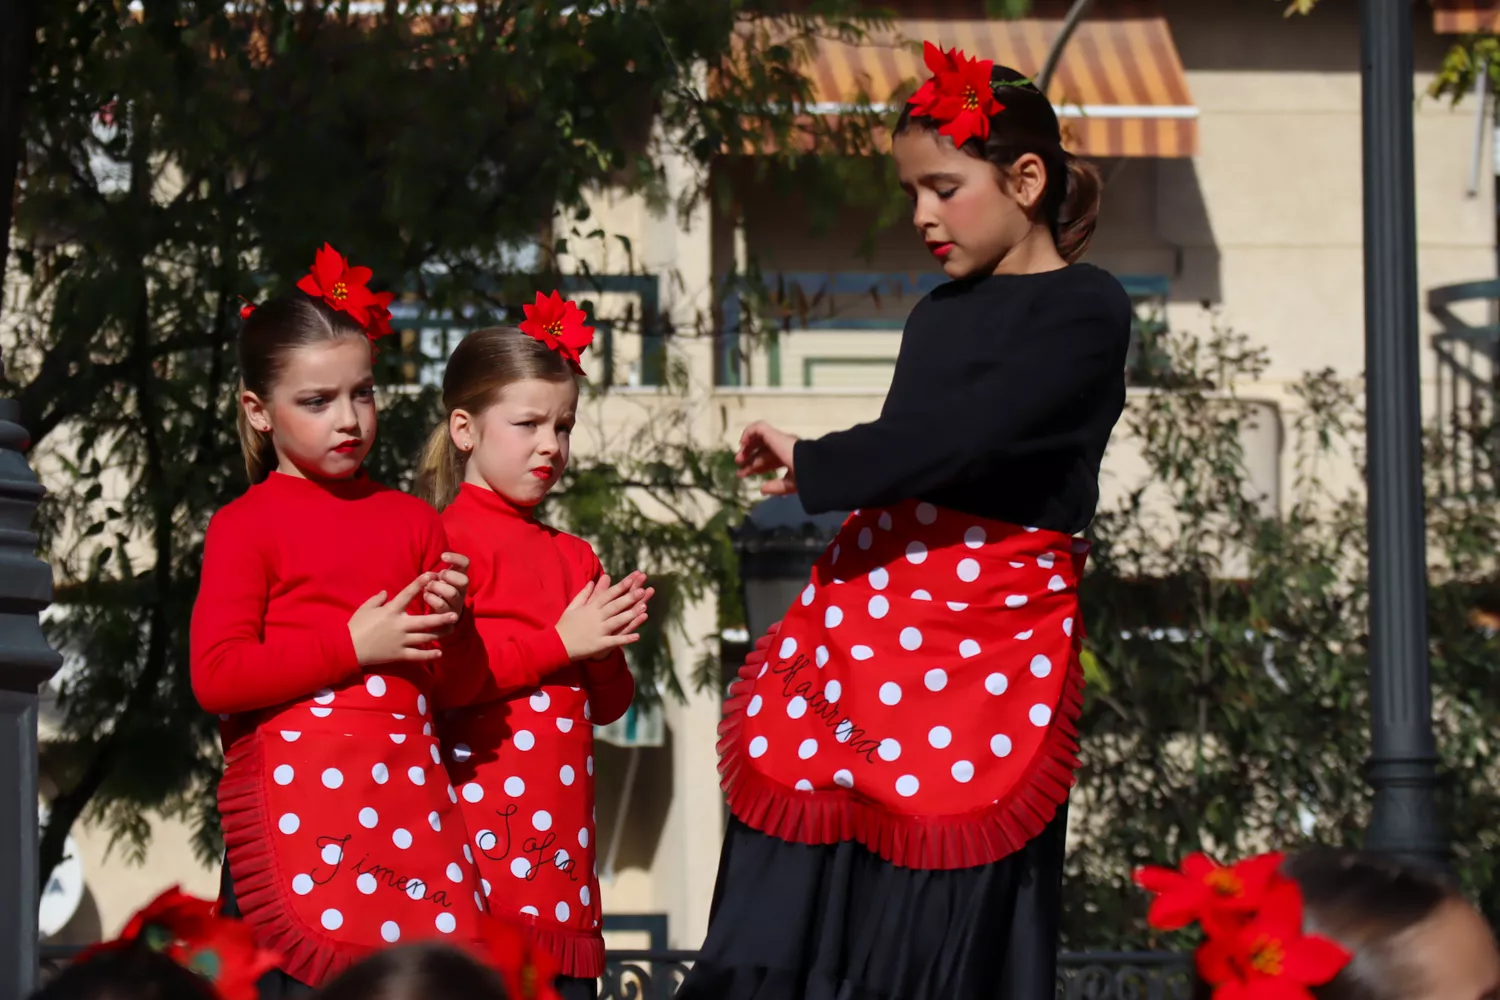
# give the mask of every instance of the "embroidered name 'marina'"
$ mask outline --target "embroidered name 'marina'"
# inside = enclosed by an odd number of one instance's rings
[[[809,711],[834,732],[835,738],[848,746],[856,754],[862,756],[870,763],[876,763],[875,756],[882,742],[880,738],[869,735],[867,730],[839,711],[838,702],[828,701],[821,691],[815,691],[816,684],[810,679],[797,680],[798,675],[813,662],[800,652],[791,660],[779,660],[770,671],[781,678],[783,697],[789,699],[798,695],[807,701]]]

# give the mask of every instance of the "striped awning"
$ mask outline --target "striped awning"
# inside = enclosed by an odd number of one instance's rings
[[[1065,142],[1075,153],[1097,157],[1191,157],[1196,151],[1198,110],[1191,99],[1183,66],[1165,18],[1150,4],[1111,4],[1076,27],[1048,91],[1063,123]],[[832,114],[862,99],[896,108],[926,75],[920,44],[925,40],[1007,65],[1029,75],[1039,71],[1061,26],[1061,16],[1015,20],[931,18],[902,18],[885,32],[872,33],[858,45],[824,39],[806,70],[813,83],[816,113]],[[1040,12],[1049,12],[1051,6],[1039,3]]]
[[[1433,0],[1435,33],[1442,34],[1500,33],[1500,0]]]

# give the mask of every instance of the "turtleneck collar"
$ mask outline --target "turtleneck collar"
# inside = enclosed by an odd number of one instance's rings
[[[288,474],[273,470],[263,483],[273,489],[305,493],[318,493],[342,500],[360,499],[383,489],[376,483],[361,469],[349,478],[336,480],[317,480]]]
[[[528,521],[535,520],[535,507],[516,504],[493,490],[467,482],[460,484],[459,498],[465,498],[488,511]]]

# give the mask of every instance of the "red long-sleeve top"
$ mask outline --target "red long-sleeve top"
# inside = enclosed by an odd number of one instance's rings
[[[486,909],[454,788],[447,783],[432,713],[470,700],[487,676],[482,646],[467,613],[442,643],[443,657],[428,661],[359,665],[348,625],[354,612],[382,590],[394,597],[424,571],[440,569],[448,541],[437,513],[421,501],[361,478],[327,484],[275,473],[214,515],[207,532],[200,590],[191,626],[191,674],[195,694],[205,709],[220,714],[226,764],[218,795],[228,861],[240,907],[262,946],[276,953],[281,969],[314,986],[378,947],[431,938],[451,943],[483,940]],[[406,610],[420,614],[426,607],[419,595]]]
[[[275,472],[215,514],[207,529],[200,587],[191,622],[191,681],[202,708],[225,717],[268,709],[358,680],[362,673],[347,623],[357,609],[382,589],[393,597],[423,571],[444,569],[441,554],[451,550],[440,517],[425,502],[361,477],[327,484]],[[403,675],[432,696],[437,707],[468,702],[488,676],[474,662],[481,648],[467,616],[443,643],[444,657],[422,664],[382,665],[382,674]],[[428,611],[419,597],[409,609],[415,614]]]
[[[565,975],[591,977],[602,973],[604,954],[594,856],[593,726],[612,722],[624,714],[634,698],[634,680],[620,651],[598,661],[572,663],[554,626],[575,595],[602,572],[599,560],[586,541],[536,522],[531,512],[484,488],[466,484],[442,516],[451,543],[471,557],[469,607],[485,648],[489,679],[469,707],[450,712],[441,727],[450,775],[459,792],[492,912],[530,922],[539,944],[558,957]]]

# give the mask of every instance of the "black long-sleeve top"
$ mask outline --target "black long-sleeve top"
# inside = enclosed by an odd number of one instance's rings
[[[1076,264],[1051,272],[966,279],[943,285],[917,303],[906,324],[891,387],[877,420],[795,444],[794,461],[800,499],[809,513],[886,505],[913,498],[984,517],[1069,533],[1081,532],[1095,515],[1101,457],[1125,401],[1124,371],[1133,310],[1125,290],[1109,273],[1090,265]]]

